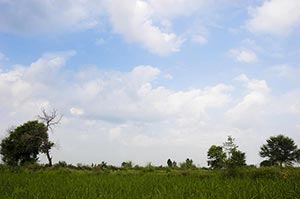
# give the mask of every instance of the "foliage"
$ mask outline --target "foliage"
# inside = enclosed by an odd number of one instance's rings
[[[230,136],[228,136],[227,141],[223,143],[223,146],[219,146],[213,145],[209,148],[207,155],[208,157],[208,166],[213,169],[220,169],[225,168],[230,169],[234,169],[238,167],[245,166],[246,164],[246,155],[242,151],[238,150],[238,146],[234,143],[234,138]]]
[[[132,169],[133,168],[133,164],[132,161],[128,161],[126,162],[122,162],[121,167],[122,165],[122,168],[128,169]]]
[[[259,153],[261,157],[267,158],[267,162],[265,161],[260,164],[263,165],[282,166],[290,166],[294,164],[292,163],[299,162],[300,162],[300,151],[297,147],[297,146],[294,142],[294,140],[286,136],[282,135],[277,135],[279,136],[272,136],[267,140],[267,144],[262,145]]]
[[[176,161],[172,161],[171,159],[168,159],[167,162],[168,167],[172,168],[177,167],[177,165]]]
[[[246,158],[245,153],[241,152],[240,150],[234,149],[231,152],[231,157],[232,158],[228,159],[228,165],[231,167],[238,167],[245,166],[246,164]]]
[[[45,145],[49,143],[48,139],[47,128],[44,124],[37,121],[29,121],[25,123],[12,130],[10,130],[8,136],[3,139],[0,145],[0,152],[2,156],[2,160],[6,163],[14,166],[23,164],[27,162],[35,162],[38,160],[38,156],[39,152],[44,152]]]
[[[226,158],[226,154],[223,152],[223,148],[220,146],[213,145],[209,148],[208,152],[207,157],[208,155],[208,166],[213,169],[220,169],[224,167],[225,162]]]
[[[183,169],[194,169],[197,167],[193,164],[193,160],[188,158],[187,158],[185,162],[180,163],[180,168]]]

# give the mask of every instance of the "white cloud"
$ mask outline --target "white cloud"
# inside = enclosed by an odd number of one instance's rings
[[[0,32],[19,33],[35,33],[52,32],[69,31],[93,28],[100,25],[100,17],[103,13],[102,0],[66,0],[62,1],[58,0],[45,0],[41,1],[29,0],[17,0],[3,1],[0,1]]]
[[[84,114],[84,110],[83,110],[79,108],[73,107],[70,109],[70,113],[73,115],[79,116]]]
[[[98,29],[111,27],[115,33],[120,34],[126,41],[139,44],[152,53],[160,55],[167,55],[179,51],[186,38],[183,37],[184,33],[179,33],[175,31],[177,26],[173,29],[172,24],[178,17],[183,16],[196,15],[214,1],[192,0],[91,0],[67,0],[63,1],[55,0],[46,0],[42,1],[30,0],[19,0],[3,1],[0,1],[0,32],[14,33],[19,34],[44,34],[63,33],[73,31],[80,31],[90,29]],[[194,39],[199,43],[203,44],[207,42],[205,38],[200,35]],[[104,44],[104,39],[98,39],[95,44],[100,45]],[[107,26],[107,22],[112,26]]]
[[[269,71],[277,77],[281,78],[294,80],[298,80],[300,75],[300,68],[298,67],[292,66],[285,64],[281,64],[283,65],[279,65],[273,66]]]
[[[226,116],[229,120],[231,122],[236,126],[243,128],[252,128],[253,126],[257,126],[263,122],[262,117],[263,119],[264,110],[266,110],[265,106],[269,100],[270,96],[269,97],[270,89],[268,85],[267,85],[266,81],[262,80],[250,79],[244,74],[243,74],[234,79],[244,84],[248,90],[245,96],[243,96],[241,100],[237,102],[237,104],[226,112]]]
[[[161,28],[154,24],[153,18],[154,11],[148,2],[140,0],[128,0],[124,1],[116,0],[110,2],[109,9],[110,17],[113,28],[115,32],[119,33],[124,36],[127,41],[132,42],[136,42],[141,44],[147,49],[151,52],[157,54],[162,55],[166,55],[175,52],[179,51],[180,47],[183,42],[183,40],[174,33],[170,32],[164,32]],[[123,6],[120,6],[121,2]]]
[[[148,1],[150,5],[153,9],[155,13],[155,15],[157,15],[163,18],[172,18],[184,15],[190,15],[194,12],[202,8],[209,3],[209,1],[197,0],[148,0]]]
[[[300,8],[300,0],[270,0],[268,1],[264,1],[262,5],[258,7],[254,8],[250,10],[251,19],[247,22],[247,26],[250,31],[254,32],[263,33],[267,33],[280,35],[288,33],[295,28],[300,26],[300,14],[299,10]]]
[[[295,128],[300,123],[294,119],[299,117],[299,92],[290,93],[278,96],[272,96],[271,89],[265,80],[252,79],[243,74],[236,78],[232,86],[222,83],[202,88],[195,88],[176,90],[170,89],[161,85],[159,80],[165,77],[158,68],[151,66],[138,66],[127,72],[112,71],[108,72],[95,68],[83,68],[76,72],[71,72],[64,68],[67,60],[74,52],[46,54],[33,63],[27,66],[17,66],[10,70],[0,73],[0,114],[5,116],[0,122],[1,136],[10,125],[18,125],[27,120],[35,119],[42,106],[49,110],[56,107],[64,116],[60,126],[55,129],[55,133],[51,135],[52,139],[61,146],[59,150],[54,152],[54,161],[64,160],[74,163],[80,162],[87,163],[105,161],[115,164],[125,160],[132,160],[137,163],[142,164],[149,161],[159,164],[165,163],[166,159],[172,157],[177,161],[182,161],[189,156],[202,166],[206,165],[206,152],[211,144],[221,144],[230,134],[237,138],[246,152],[250,163],[258,163],[257,151],[261,142],[266,138],[274,133],[274,126],[281,129],[289,129],[288,133],[298,140]],[[289,120],[282,122],[281,113]],[[96,156],[92,151],[100,151]]]
[[[169,141],[175,145],[184,145],[190,140],[186,136],[197,136],[195,129],[198,125],[204,125],[209,117],[208,110],[220,108],[231,100],[229,93],[233,87],[224,84],[198,89],[176,91],[161,86],[155,87],[151,83],[160,77],[160,70],[152,66],[139,66],[128,72],[106,72],[93,68],[87,69],[74,73],[68,72],[63,68],[70,53],[51,53],[44,56],[28,66],[18,66],[11,70],[0,73],[0,86],[1,100],[0,112],[8,116],[0,122],[2,131],[11,125],[17,125],[27,120],[32,119],[40,112],[41,106],[47,109],[56,108],[65,115],[56,135],[64,149],[56,154],[65,154],[64,159],[71,162],[73,146],[77,147],[86,142],[94,143],[101,148],[107,142],[114,146],[134,148],[139,147],[145,148],[168,143]],[[85,160],[90,155],[78,153],[82,155],[75,158]],[[139,154],[140,159],[147,158]],[[91,147],[84,147],[84,152]],[[188,135],[191,133],[196,135]]]
[[[241,49],[231,49],[229,52],[232,57],[238,61],[241,62],[249,63],[257,61],[257,57],[255,53],[255,52],[252,51],[252,50],[240,48]]]

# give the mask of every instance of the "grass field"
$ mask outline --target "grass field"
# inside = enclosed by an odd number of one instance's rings
[[[10,199],[17,198],[24,199],[51,198],[55,199],[66,198],[80,198],[84,199],[97,198],[134,198],[138,199],[147,198],[170,198],[174,199],[199,198],[226,198],[230,199],[239,198],[251,199],[258,198],[273,199],[280,198],[289,199],[287,198],[295,199],[300,198],[300,169],[255,169],[239,171],[230,174],[219,171],[200,170],[200,169],[190,171],[176,170],[156,170],[152,171],[136,170],[101,171],[74,170],[66,168],[58,168],[33,171],[24,169],[16,171],[0,170],[0,198],[5,198]]]

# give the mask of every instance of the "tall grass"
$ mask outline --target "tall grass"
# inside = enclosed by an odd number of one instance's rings
[[[0,171],[0,198],[5,198],[9,199],[18,198],[22,199],[49,198],[57,199],[62,198],[70,199],[75,198],[89,199],[96,198],[135,198],[139,199],[146,198],[170,198],[174,199],[199,198],[243,198],[248,199],[253,198],[264,198],[268,199],[279,198],[300,198],[300,186],[299,169],[247,169],[236,171],[235,176],[221,171],[193,170],[186,171],[180,170],[161,170],[148,172],[141,170],[113,171],[105,172],[81,171],[61,168],[59,169],[51,169],[36,171],[25,170],[13,171],[4,170]]]

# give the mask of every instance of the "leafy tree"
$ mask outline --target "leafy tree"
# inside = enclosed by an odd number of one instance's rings
[[[223,143],[223,146],[219,146],[213,145],[209,148],[207,156],[208,156],[208,166],[213,169],[217,169],[226,168],[231,169],[236,167],[245,166],[246,164],[246,157],[245,153],[244,153],[239,150],[238,151],[238,147],[234,142],[234,138],[230,136],[228,136],[227,141]]]
[[[172,161],[171,159],[168,159],[167,162],[168,167],[173,168],[171,167],[176,167],[177,165],[176,161]]]
[[[231,151],[231,155],[230,159],[227,159],[227,166],[230,168],[245,166],[246,166],[246,158],[245,153],[241,152],[240,150],[234,149]]]
[[[238,146],[234,143],[235,139],[231,136],[228,136],[227,141],[223,143],[223,147],[227,155],[227,157],[225,161],[225,167],[231,169],[238,167],[245,166],[246,164],[246,155],[242,151],[238,150]]]
[[[269,160],[264,160],[260,163],[260,167],[268,167],[272,166],[272,162]]]
[[[184,169],[192,169],[197,167],[193,164],[193,160],[188,158],[187,157],[186,161],[180,164],[180,167]]]
[[[208,152],[207,157],[208,155],[208,166],[209,166],[214,169],[220,169],[224,167],[226,157],[226,153],[223,152],[223,148],[220,146],[213,145],[209,148]]]
[[[279,166],[281,167],[285,165],[290,166],[294,164],[292,163],[299,162],[300,162],[300,151],[297,147],[297,146],[294,142],[294,140],[286,136],[282,135],[277,135],[279,136],[272,136],[267,140],[267,144],[262,145],[259,153],[261,157],[266,158],[267,158],[268,164],[274,166]]]
[[[128,161],[126,162],[122,162],[121,166],[126,169],[132,169],[133,167],[133,165],[132,161]]]
[[[171,159],[168,159],[167,162],[168,167],[172,167],[173,166],[172,161]]]
[[[35,162],[38,160],[38,156],[39,152],[43,152],[43,146],[50,141],[48,141],[47,127],[44,124],[37,121],[29,121],[14,129],[9,131],[9,135],[3,139],[0,145],[0,153],[2,156],[2,160],[6,163],[14,166],[23,164],[26,162]]]
[[[107,162],[103,161],[98,165],[98,166],[103,169],[109,168],[108,167],[108,166]]]
[[[175,160],[172,162],[172,167],[177,167],[177,164]]]

